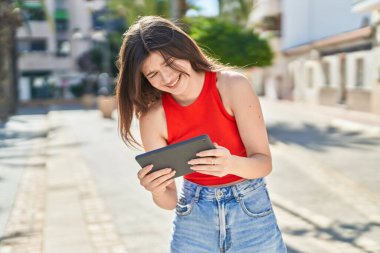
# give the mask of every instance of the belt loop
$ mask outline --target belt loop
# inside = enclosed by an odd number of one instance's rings
[[[237,186],[235,185],[232,186],[232,191],[236,201],[239,203],[241,199],[241,196],[240,198],[237,188]]]
[[[200,186],[196,186],[196,189],[194,199],[194,200],[196,204],[199,200],[200,191],[202,187]]]

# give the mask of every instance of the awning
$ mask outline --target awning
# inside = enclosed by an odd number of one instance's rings
[[[42,5],[40,1],[26,1],[22,4],[23,8],[28,9],[41,9],[42,7]]]
[[[65,20],[69,19],[69,14],[67,10],[65,9],[57,9],[55,10],[55,14],[54,16],[56,20]]]

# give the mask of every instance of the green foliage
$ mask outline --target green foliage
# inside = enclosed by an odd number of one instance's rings
[[[246,25],[247,22],[252,9],[256,6],[257,2],[257,0],[218,0],[219,10],[219,18],[223,20],[231,22],[237,24]]]
[[[239,26],[216,18],[197,18],[185,19],[190,28],[189,35],[212,57],[218,59],[221,63],[236,66],[244,67],[255,66],[259,66],[261,67],[270,65],[272,63],[273,55],[272,51],[267,41],[259,37],[258,35]]]
[[[139,16],[154,15],[158,15],[164,17],[169,17],[170,13],[170,5],[169,0],[141,0],[137,1],[133,0],[110,0],[108,5],[111,11],[115,13],[119,16],[123,16],[127,21],[128,25],[133,24]]]
[[[83,83],[79,83],[81,84],[78,84],[70,86],[70,90],[73,95],[77,98],[81,97],[82,95],[83,97],[84,91],[84,87]]]
[[[104,59],[104,52],[103,52],[101,47],[97,46],[99,47],[95,47],[90,50],[90,59],[91,59],[93,64],[95,64],[98,70],[99,71],[103,71],[104,69],[103,63]]]

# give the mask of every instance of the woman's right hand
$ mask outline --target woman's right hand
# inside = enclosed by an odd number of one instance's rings
[[[152,173],[148,174],[149,172],[153,167],[152,163],[151,165],[146,166],[140,170],[139,170],[138,174],[137,174],[140,181],[140,183],[146,190],[150,191],[153,195],[158,196],[162,194],[166,191],[167,186],[169,186],[173,181],[174,183],[174,178],[171,178],[175,175],[175,171],[169,168],[161,169]]]

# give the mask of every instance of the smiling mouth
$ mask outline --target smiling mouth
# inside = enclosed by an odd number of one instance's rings
[[[171,88],[175,86],[178,82],[180,79],[181,75],[179,75],[177,79],[175,81],[168,85],[164,85],[167,87]]]

